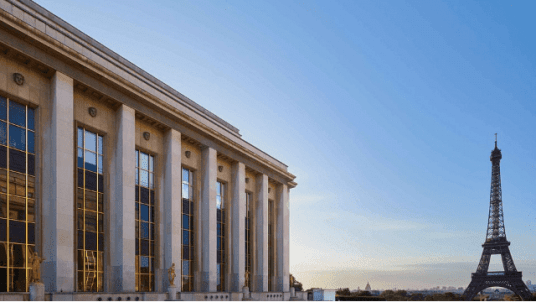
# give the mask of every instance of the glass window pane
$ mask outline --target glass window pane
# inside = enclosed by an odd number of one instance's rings
[[[85,203],[86,210],[98,211],[97,210],[97,193],[92,191],[86,190]]]
[[[33,175],[35,175],[35,155],[31,154],[28,154],[28,174]]]
[[[183,182],[188,183],[189,183],[189,171],[187,169],[183,168],[182,179]]]
[[[30,131],[28,131],[28,140],[27,138],[28,146],[28,152],[33,153],[35,153],[34,144],[34,133]]]
[[[90,250],[95,251],[97,250],[97,233],[89,232],[85,232],[85,245],[86,250]],[[86,225],[87,227],[87,224]]]
[[[149,169],[149,158],[148,154],[141,152],[141,168],[147,170]]]
[[[7,148],[3,146],[0,146],[0,168],[7,168]]]
[[[137,168],[135,168],[135,184],[138,185],[139,185],[139,169]]]
[[[9,119],[10,123],[18,125],[24,127],[26,126],[26,106],[12,101],[10,101],[9,104]]]
[[[13,125],[9,125],[9,146],[12,147],[16,148],[20,150],[26,150],[26,133],[25,129]]]
[[[7,218],[7,196],[4,194],[0,194],[0,218]]]
[[[78,147],[77,158],[77,167],[82,168],[83,168],[83,150],[79,148]]]
[[[217,195],[221,196],[221,188],[222,184],[219,182],[217,182],[217,186],[216,187],[217,191]]]
[[[153,156],[149,156],[149,170],[150,172],[154,172],[154,158]]]
[[[97,143],[97,136],[96,134],[86,130],[85,133],[85,149],[90,150],[96,153],[97,151],[96,147]]]
[[[89,151],[85,151],[85,168],[88,170],[95,172],[97,172],[97,162],[96,153],[91,152]]]
[[[10,207],[9,212],[9,219],[25,220],[26,212],[26,203],[25,198],[16,196],[10,196],[9,207]]]
[[[92,232],[97,232],[97,216],[96,212],[88,211],[86,211],[85,214],[85,221],[86,233],[87,231]]]
[[[103,137],[99,135],[98,138],[98,152],[99,154],[103,154]]]
[[[26,269],[10,269],[10,273],[12,280],[12,282],[10,282],[10,291],[17,292],[25,292],[26,290]]]
[[[97,190],[97,174],[86,170],[85,173],[85,185],[86,189],[89,189],[95,191]]]
[[[183,184],[182,187],[182,198],[187,199],[189,198],[189,194],[187,193],[189,193],[188,189],[189,191],[189,186],[187,184]]]
[[[7,145],[7,124],[4,122],[0,122],[0,144]]]
[[[78,136],[77,139],[78,143],[78,147],[83,148],[83,130],[82,128],[78,128],[77,132]]]
[[[149,204],[149,189],[141,187],[141,191],[140,202],[147,204]]]
[[[103,191],[104,193],[104,181],[103,177],[105,177],[101,174],[99,174],[98,177],[98,191],[102,193]]]
[[[140,219],[144,221],[149,221],[149,206],[142,204],[140,204]]]
[[[26,242],[26,223],[24,222],[14,221],[10,221],[9,224],[9,230],[10,238],[11,242],[24,243]]]
[[[140,178],[141,186],[149,187],[149,177],[148,172],[144,170],[140,170]]]
[[[149,188],[154,189],[154,175],[151,173],[149,173]]]
[[[17,172],[26,173],[26,158],[25,153],[10,148],[9,152],[10,170],[17,171]]]
[[[104,156],[100,155],[98,157],[98,173],[101,174],[103,173],[103,157]]]
[[[6,98],[0,96],[0,119],[5,120],[7,120],[7,102]]]
[[[28,244],[35,244],[35,223],[28,223]]]
[[[183,229],[189,229],[190,222],[189,221],[189,216],[187,215],[183,215]]]
[[[4,219],[0,219],[0,241],[6,241],[7,239],[7,220]],[[2,247],[0,244],[0,253],[2,252],[1,247]],[[1,266],[2,266],[1,262],[0,265]]]
[[[139,165],[139,151],[137,150],[135,151],[136,157],[136,161],[135,166],[138,167]]]
[[[35,110],[33,108],[29,108],[28,106],[28,128],[32,130],[36,130],[34,128]]]

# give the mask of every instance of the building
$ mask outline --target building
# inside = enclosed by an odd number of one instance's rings
[[[313,301],[336,301],[336,289],[327,289],[317,288],[313,288],[307,291],[308,295],[308,299],[306,300]]]
[[[289,190],[297,185],[286,165],[243,140],[238,130],[234,127],[30,0],[0,0],[0,291],[3,299],[17,300],[30,290],[31,262],[36,254],[45,259],[41,264],[41,280],[50,299],[87,300],[152,300],[156,299],[215,300],[238,300],[243,298],[266,300],[286,300],[290,298],[289,279]],[[243,288],[249,286],[249,294]]]

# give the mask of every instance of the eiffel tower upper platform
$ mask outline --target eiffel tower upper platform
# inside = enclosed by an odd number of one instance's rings
[[[518,272],[515,265],[509,249],[510,242],[507,241],[506,236],[503,214],[501,181],[500,172],[500,161],[502,158],[501,150],[497,148],[497,137],[495,133],[495,148],[491,153],[490,160],[492,163],[492,172],[489,214],[486,239],[483,245],[483,251],[480,262],[475,273],[473,273],[471,282],[463,294],[466,300],[472,300],[475,295],[486,288],[493,287],[501,287],[509,289],[519,296],[524,300],[531,300],[532,296],[526,285],[522,280],[522,272]],[[504,271],[490,272],[488,270],[491,257],[494,254],[500,254],[501,256]]]

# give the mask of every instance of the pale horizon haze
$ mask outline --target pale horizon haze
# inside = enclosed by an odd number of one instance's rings
[[[299,185],[290,192],[290,271],[306,289],[310,287],[363,289],[368,281],[374,289],[428,288],[438,286],[467,287],[480,259],[486,232],[491,174],[490,153],[494,146],[494,134],[498,132],[498,145],[503,155],[501,166],[504,214],[506,233],[517,269],[523,272],[523,279],[536,282],[536,134],[536,43],[534,37],[536,1],[249,1],[125,1],[35,0],[40,5],[239,129],[244,139],[287,165]],[[500,270],[500,260],[493,258],[490,270]]]

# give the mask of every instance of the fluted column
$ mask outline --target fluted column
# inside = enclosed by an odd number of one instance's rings
[[[181,163],[181,133],[171,128],[166,134],[165,139],[164,189],[163,208],[164,212],[163,215],[164,219],[163,224],[164,231],[163,235],[164,247],[164,290],[169,286],[169,280],[167,270],[175,263],[175,272],[177,276],[174,281],[174,285],[179,289],[181,288],[182,248],[181,250],[182,238],[181,220],[182,214],[181,181],[182,174]]]
[[[110,197],[111,203],[109,206],[110,218],[110,226],[109,230],[110,238],[111,280],[111,292],[131,292],[135,291],[135,110],[125,105],[121,105],[116,111],[115,120],[116,125],[115,136],[115,143],[113,147],[111,176]]]
[[[199,278],[200,276],[199,288],[195,291],[206,292],[216,292],[217,270],[217,256],[216,201],[217,162],[217,153],[215,149],[206,146],[202,151],[201,174],[201,182],[200,211],[199,215],[200,223],[200,244],[196,246],[201,250],[201,258],[199,264]]]
[[[253,268],[252,291],[259,292],[263,292],[268,291],[268,179],[267,175],[261,174],[256,175],[256,191],[257,193],[255,207],[255,240]]]
[[[51,104],[49,109],[46,113],[43,130],[43,143],[44,147],[43,154],[43,192],[42,221],[43,246],[42,255],[45,260],[42,265],[42,276],[47,292],[74,291],[74,249],[74,199],[74,182],[72,176],[74,172],[74,146],[73,79],[57,71],[51,80]]]
[[[230,292],[241,292],[244,285],[245,277],[245,218],[246,214],[245,185],[245,165],[240,162],[235,162],[232,167],[232,189],[231,212],[231,232],[232,250],[230,251],[232,259],[231,264],[231,281]]]
[[[276,258],[276,265],[277,271],[276,276],[276,290],[282,292],[289,292],[289,211],[288,188],[286,184],[282,184],[278,186],[276,212],[276,247],[277,251]]]

